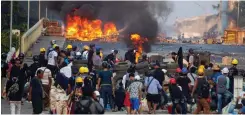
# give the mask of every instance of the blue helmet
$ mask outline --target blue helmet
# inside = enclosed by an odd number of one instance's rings
[[[185,68],[182,68],[182,72],[183,74],[187,74],[188,72],[187,68],[183,67]]]

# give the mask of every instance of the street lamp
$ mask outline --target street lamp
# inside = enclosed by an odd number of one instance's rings
[[[39,21],[40,19],[40,14],[41,4],[40,0],[39,1]]]
[[[238,6],[237,10],[238,8],[237,15],[237,27],[239,27],[239,16],[240,8],[240,4],[239,0],[236,2],[238,2]]]

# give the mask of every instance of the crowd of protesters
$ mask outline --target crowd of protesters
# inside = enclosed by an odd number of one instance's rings
[[[190,48],[188,57],[180,61],[177,54],[173,52],[172,57],[176,63],[181,62],[184,64],[176,69],[173,75],[168,75],[166,69],[160,67],[162,66],[157,60],[154,64],[154,69],[147,71],[142,75],[137,72],[135,67],[136,61],[136,50],[132,49],[126,52],[124,61],[129,62],[130,66],[121,80],[114,81],[115,72],[114,67],[119,62],[118,55],[118,50],[112,50],[111,54],[104,57],[102,49],[94,44],[86,45],[79,52],[77,46],[67,45],[64,51],[57,45],[55,40],[52,40],[47,52],[45,48],[40,48],[40,54],[33,56],[33,63],[29,67],[24,61],[25,55],[22,53],[7,60],[8,54],[2,53],[1,67],[2,77],[7,82],[2,82],[5,86],[1,96],[9,101],[11,114],[20,114],[22,105],[25,99],[32,102],[33,114],[40,114],[44,111],[48,110],[53,114],[102,114],[106,111],[121,111],[126,110],[127,114],[141,114],[143,110],[147,110],[149,114],[156,114],[157,109],[168,109],[170,114],[183,114],[192,113],[197,114],[205,113],[203,114],[217,113],[222,114],[222,108],[232,101],[234,92],[234,77],[238,75],[238,70],[237,68],[238,60],[235,59],[231,62],[233,66],[229,69],[227,67],[221,68],[216,64],[211,64],[207,65],[203,60],[197,67],[195,58],[194,51]],[[239,113],[245,114],[245,95],[242,94],[237,100],[237,105],[242,105],[239,107],[235,106]],[[78,67],[73,65],[74,60],[87,60],[87,66]],[[214,71],[210,77],[205,74],[206,71]],[[146,54],[140,62],[148,61]],[[147,102],[142,101],[146,98]]]

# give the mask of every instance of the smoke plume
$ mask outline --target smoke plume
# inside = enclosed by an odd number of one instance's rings
[[[128,27],[121,33],[125,36],[124,40],[127,45],[131,45],[130,34],[139,33],[141,37],[148,38],[148,42],[143,44],[143,48],[145,52],[150,52],[150,44],[154,42],[157,36],[159,28],[158,19],[161,18],[165,22],[171,11],[172,6],[170,2],[164,1],[150,2],[152,1],[107,1],[99,2],[91,1],[87,2],[83,1],[77,1],[67,2],[69,1],[61,2],[56,1],[54,2],[47,2],[49,9],[55,10],[61,12],[59,14],[65,23],[67,14],[79,15],[79,16],[87,18],[91,20],[95,19],[99,19],[104,22],[108,22],[110,21],[116,24],[119,29],[123,28],[126,26]]]

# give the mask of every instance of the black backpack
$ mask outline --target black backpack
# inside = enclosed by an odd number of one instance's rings
[[[208,98],[210,94],[210,86],[207,80],[205,79],[204,83],[202,84],[200,89],[199,96],[199,97],[204,98]]]
[[[91,99],[86,100],[80,99],[77,103],[76,101],[75,108],[75,114],[92,114],[90,110],[90,107],[93,102],[93,100]]]

